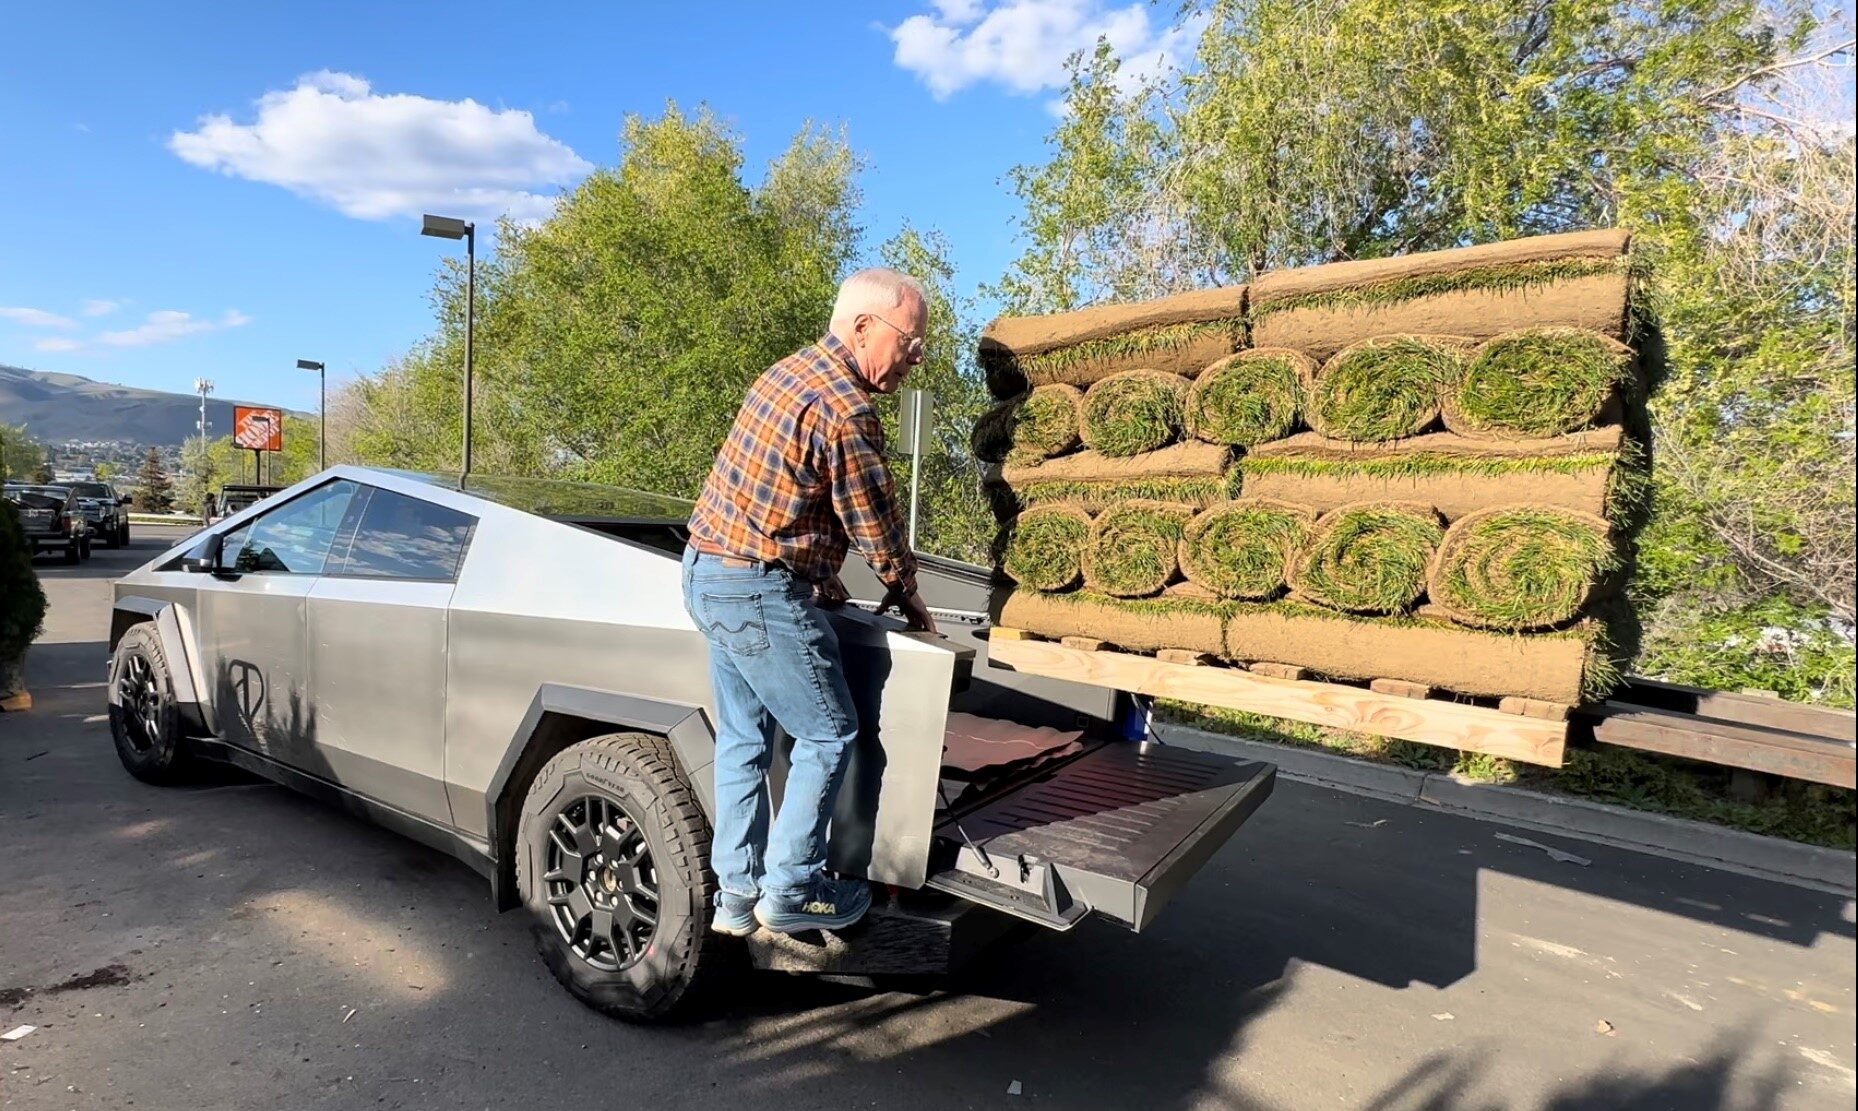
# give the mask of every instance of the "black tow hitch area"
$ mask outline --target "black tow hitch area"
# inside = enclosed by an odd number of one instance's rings
[[[1151,923],[1168,900],[1263,802],[1274,785],[1276,768],[1151,742],[1100,741],[1066,762],[1041,771],[1023,784],[946,815],[936,830],[942,867],[932,866],[928,886],[1054,929],[1068,930],[1092,912],[1139,931]]]

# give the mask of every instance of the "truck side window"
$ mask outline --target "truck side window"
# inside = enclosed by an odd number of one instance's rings
[[[449,508],[382,489],[373,489],[347,550],[331,560],[325,573],[358,577],[448,581],[455,580],[477,518]]]
[[[359,487],[352,481],[338,480],[318,488],[259,517],[226,538],[223,557],[231,570],[244,573],[320,574],[348,506]]]

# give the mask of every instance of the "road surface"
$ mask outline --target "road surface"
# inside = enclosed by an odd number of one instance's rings
[[[494,913],[483,880],[455,861],[321,805],[231,774],[185,790],[144,787],[119,770],[102,715],[109,579],[160,550],[148,529],[131,552],[100,552],[81,569],[40,564],[52,611],[27,669],[38,707],[0,718],[0,1032],[27,1023],[39,1029],[0,1047],[0,1107],[21,1108],[884,1108],[1399,1109],[1850,1108],[1854,1094],[1854,907],[1836,896],[1288,782],[1141,937],[1095,923],[992,953],[935,995],[880,994],[793,977],[749,976],[724,1015],[674,1029],[633,1028],[582,1009],[546,975],[517,916]],[[1559,861],[1504,834],[1565,849],[1590,863]]]

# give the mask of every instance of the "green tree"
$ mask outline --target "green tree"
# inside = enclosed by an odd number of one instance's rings
[[[173,490],[162,460],[159,447],[150,446],[138,475],[137,507],[143,512],[159,514],[169,512],[173,506]]]
[[[1850,57],[1849,28],[1828,40],[1808,3],[1737,0],[1216,0],[1193,6],[1207,21],[1189,72],[1167,85],[1131,89],[1106,47],[1077,60],[1047,161],[1016,171],[1026,249],[998,289],[1009,310],[1042,311],[1248,278],[1263,270],[1602,225],[1627,226],[1650,276],[1641,301],[1661,320],[1669,376],[1655,406],[1658,484],[1638,590],[1651,619],[1644,670],[1723,685],[1772,685],[1772,669],[1751,645],[1799,642],[1791,693],[1850,703],[1853,554],[1853,155],[1848,121],[1815,121],[1840,99],[1799,83],[1815,66]]]
[[[25,427],[0,424],[0,479],[31,476],[46,459],[45,448],[29,436]]]
[[[46,608],[46,598],[31,565],[33,552],[12,502],[0,498],[0,696],[11,695],[20,684],[19,664],[25,652],[40,632]]]
[[[48,484],[54,481],[55,475],[49,459],[42,458],[38,464],[31,470],[31,481],[37,484]]]

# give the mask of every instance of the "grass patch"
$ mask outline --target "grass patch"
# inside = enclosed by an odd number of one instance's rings
[[[1011,444],[1010,458],[1015,462],[1033,463],[1071,451],[1079,445],[1082,409],[1084,396],[1082,391],[1071,385],[1053,384],[1038,387],[1031,392],[1013,414],[1010,432]]]
[[[1485,628],[1520,630],[1564,623],[1574,618],[1598,582],[1617,567],[1617,552],[1604,520],[1559,509],[1526,506],[1495,508],[1468,515],[1451,526],[1439,548],[1429,576],[1429,596],[1461,622]]]
[[[1181,547],[1181,563],[1189,579],[1226,598],[1258,600],[1273,598],[1284,590],[1290,560],[1307,540],[1316,518],[1309,510],[1282,502],[1259,500],[1223,504],[1198,515],[1186,526]]]
[[[1314,373],[1316,363],[1300,353],[1286,349],[1257,349],[1236,354],[1214,364],[1193,381],[1187,403],[1186,424],[1189,435],[1208,442],[1242,446],[1283,438],[1295,428],[1304,403],[1304,380]]]
[[[1236,346],[1242,323],[1234,318],[1212,321],[1192,321],[1139,329],[1103,338],[1090,340],[1030,355],[1014,355],[1003,348],[991,347],[982,350],[980,357],[983,368],[1004,371],[1011,368],[1033,381],[1059,378],[1078,366],[1110,360],[1123,360],[1174,352],[1210,335],[1223,334]]]
[[[1181,539],[1191,511],[1185,507],[1163,503],[1136,501],[1107,508],[1095,518],[1084,558],[1084,580],[1093,589],[1116,597],[1140,597],[1159,593],[1178,569],[1178,556]]]
[[[1323,517],[1293,562],[1290,583],[1299,594],[1327,607],[1354,613],[1393,613],[1411,608],[1425,591],[1427,569],[1445,532],[1436,513],[1422,507],[1388,504],[1367,504],[1340,508]]]
[[[1334,290],[1296,296],[1255,307],[1248,317],[1253,323],[1277,312],[1311,308],[1333,309],[1365,307],[1389,304],[1424,296],[1474,290],[1522,290],[1563,281],[1603,274],[1629,272],[1630,261],[1623,256],[1609,259],[1560,259],[1477,267],[1451,273],[1397,277],[1360,287]]]
[[[1127,457],[1152,451],[1178,441],[1183,430],[1188,381],[1180,376],[1136,369],[1111,375],[1093,384],[1084,398],[1083,439],[1087,445],[1106,456]]]
[[[1461,348],[1438,340],[1411,336],[1390,336],[1362,341],[1335,354],[1318,372],[1306,399],[1305,416],[1312,429],[1329,438],[1360,442],[1383,442],[1406,438],[1422,432],[1438,418],[1441,389],[1461,376],[1465,353]]]
[[[1082,576],[1084,551],[1091,535],[1091,520],[1083,510],[1071,505],[1053,505],[1030,508],[1021,513],[1006,532],[1002,568],[1016,581],[1032,589],[1043,591],[1062,591],[1078,585]]]
[[[1506,334],[1482,344],[1465,364],[1461,378],[1446,387],[1441,400],[1447,426],[1461,434],[1516,438],[1555,436],[1589,426],[1607,399],[1629,379],[1633,356],[1630,348],[1596,332],[1570,328],[1539,328]]]
[[[1238,497],[1242,472],[1235,464],[1222,476],[1189,476],[1123,480],[1090,481],[1072,480],[1029,483],[1017,488],[1017,494],[1027,504],[1047,504],[1063,501],[1076,502],[1092,512],[1129,500],[1147,500],[1201,506]]]
[[[1434,475],[1465,474],[1494,475],[1538,473],[1575,474],[1616,465],[1621,461],[1621,452],[1589,452],[1567,455],[1526,457],[1476,456],[1420,452],[1357,460],[1309,456],[1272,455],[1266,456],[1246,455],[1240,463],[1242,471],[1258,474],[1286,474],[1312,477],[1335,476],[1364,476],[1384,478],[1407,478]]]

